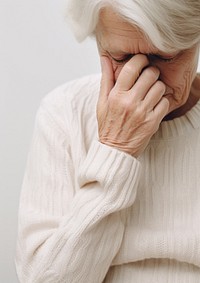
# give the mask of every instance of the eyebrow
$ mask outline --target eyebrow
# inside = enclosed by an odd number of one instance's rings
[[[114,59],[122,58],[128,55],[130,55],[134,56],[138,54],[141,54],[151,56],[156,56],[162,59],[172,59],[176,57],[179,53],[179,52],[168,54],[170,53],[157,52],[141,53],[143,52],[135,53],[130,53],[122,51],[110,51],[106,50],[107,53]]]

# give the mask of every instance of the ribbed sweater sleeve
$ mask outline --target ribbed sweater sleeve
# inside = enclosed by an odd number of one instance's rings
[[[96,140],[91,142],[88,151],[79,168],[75,168],[71,152],[71,143],[77,142],[71,139],[70,134],[72,130],[62,123],[48,110],[48,105],[43,102],[37,115],[34,133],[30,150],[21,195],[19,213],[19,230],[16,261],[17,272],[21,283],[65,282],[72,283],[79,283],[83,282],[94,283],[102,282],[110,266],[120,247],[123,238],[124,228],[122,213],[123,209],[131,206],[134,202],[140,175],[140,163],[131,156],[102,144]],[[75,191],[75,184],[79,185]]]

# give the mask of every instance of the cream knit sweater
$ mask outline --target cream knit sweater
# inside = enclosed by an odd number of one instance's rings
[[[44,98],[37,114],[35,128],[21,194],[19,214],[19,230],[16,260],[16,265],[20,283],[101,283],[200,283],[200,102],[184,116],[168,122],[162,122],[159,130],[151,140],[143,155],[136,159],[122,152],[102,144],[98,140],[96,113],[96,106],[99,90],[100,76],[90,76],[66,84],[56,89]]]

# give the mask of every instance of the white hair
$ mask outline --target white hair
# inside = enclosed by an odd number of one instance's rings
[[[184,50],[190,48],[196,44],[200,44],[200,0],[192,0],[188,1],[184,0],[68,0],[67,18],[78,41],[82,41],[88,36],[93,35],[99,18],[100,10],[108,6],[109,6],[128,22],[139,27],[143,31],[153,44],[157,48],[162,51],[171,51]]]

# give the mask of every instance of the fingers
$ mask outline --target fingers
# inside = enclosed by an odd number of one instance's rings
[[[162,98],[165,93],[166,89],[166,87],[164,83],[160,81],[156,81],[152,87],[150,89],[144,98],[145,108],[149,110],[150,111],[152,111],[154,108],[159,102]]]
[[[143,100],[146,95],[154,83],[158,80],[160,73],[159,69],[155,67],[151,66],[150,66],[143,71],[133,87],[132,87],[131,91],[131,95],[132,95],[138,99],[141,100]]]
[[[136,100],[142,102],[144,105],[144,109],[147,109],[148,112],[152,111],[162,119],[168,112],[169,106],[169,101],[162,96],[165,94],[166,88],[165,84],[158,80],[160,73],[159,69],[153,66],[148,66],[149,62],[147,56],[142,54],[138,54],[133,57],[125,64],[120,73],[116,83],[115,84],[115,80],[112,63],[110,61],[106,56],[101,56],[101,64],[102,72],[100,98],[100,102],[106,102],[110,93],[114,86],[116,91],[116,84],[118,89],[123,90],[127,89],[127,95],[129,92],[129,100],[127,96],[130,105],[134,105]],[[130,93],[132,98],[130,99]],[[116,94],[118,92],[113,92]]]
[[[100,57],[101,63],[102,74],[101,81],[101,86],[100,95],[101,99],[107,99],[108,96],[110,92],[114,85],[114,76],[112,66],[110,61],[106,56],[102,56]]]
[[[142,54],[138,54],[138,55],[133,56],[124,66],[122,69],[116,82],[116,87],[121,90],[123,91],[127,91],[131,89],[140,75],[142,71],[149,63],[147,56],[146,56]]]
[[[169,111],[169,107],[170,105],[169,101],[166,97],[162,97],[158,104],[156,106],[153,111],[156,116],[158,120],[158,121],[162,121],[163,118],[167,115]]]

